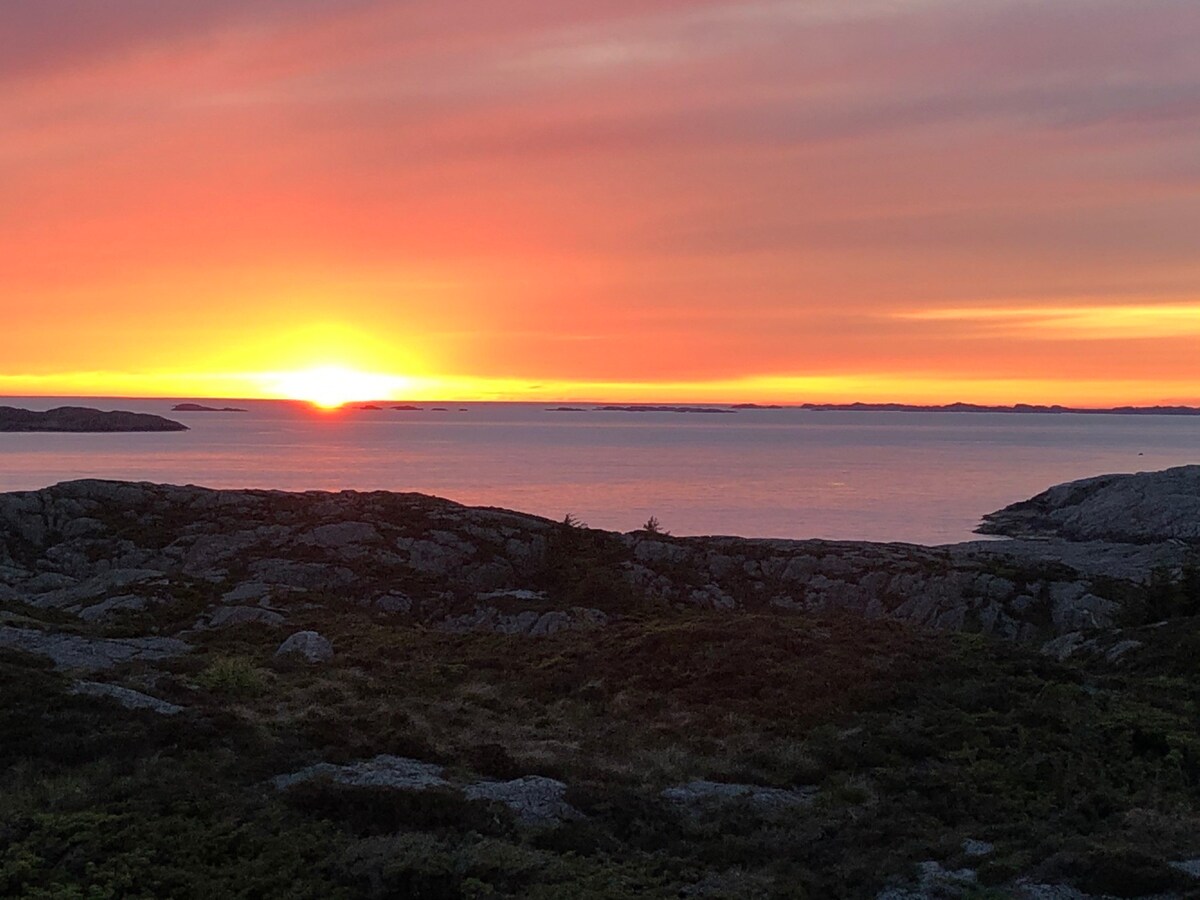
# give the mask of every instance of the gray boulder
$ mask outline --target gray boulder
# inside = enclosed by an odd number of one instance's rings
[[[299,657],[308,663],[315,664],[330,661],[333,657],[334,653],[332,645],[325,637],[314,631],[303,631],[291,635],[279,646],[274,655],[278,657]]]
[[[406,614],[412,612],[414,605],[412,598],[400,593],[393,592],[377,598],[371,604],[376,611],[387,614]]]

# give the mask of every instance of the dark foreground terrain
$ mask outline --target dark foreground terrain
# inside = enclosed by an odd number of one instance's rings
[[[1200,466],[1132,478],[1099,479],[1057,489],[989,517],[988,529],[1021,539],[943,547],[620,535],[416,495],[234,491],[90,481],[0,497],[0,895],[8,897],[592,897],[827,897],[1200,897],[1200,579],[1196,569]]]

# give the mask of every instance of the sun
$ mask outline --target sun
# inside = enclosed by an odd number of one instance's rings
[[[376,374],[341,366],[327,365],[292,372],[278,373],[271,377],[269,388],[272,393],[282,398],[306,401],[324,409],[335,409],[348,403],[391,398],[410,384],[410,379],[400,376]]]

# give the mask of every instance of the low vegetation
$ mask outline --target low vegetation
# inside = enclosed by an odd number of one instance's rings
[[[131,664],[112,677],[188,708],[181,716],[165,717],[70,693],[70,681],[30,656],[0,656],[0,765],[0,895],[19,897],[719,897],[867,897],[912,877],[917,860],[977,868],[982,897],[1022,874],[1124,897],[1193,885],[1167,862],[1200,854],[1200,738],[1196,730],[1200,621],[1186,616],[1132,633],[1145,647],[1124,661],[1060,661],[979,636],[936,634],[851,616],[739,615],[650,607],[602,630],[549,636],[453,635],[314,606],[305,625],[322,630],[339,650],[333,662],[314,667],[276,662],[277,632],[258,626],[208,634],[202,650],[150,671]],[[269,779],[319,761],[347,763],[383,753],[440,763],[458,778],[508,779],[533,774],[560,779],[583,818],[549,827],[522,827],[505,808],[466,799],[455,789],[408,792],[314,782],[280,793]],[[664,800],[661,791],[696,779],[811,790],[811,805],[773,810],[735,801],[697,813]],[[996,849],[981,860],[964,857],[964,839],[990,842]]]

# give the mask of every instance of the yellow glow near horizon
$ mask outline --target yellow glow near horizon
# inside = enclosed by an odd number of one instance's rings
[[[329,408],[348,402],[376,400],[436,401],[617,402],[727,403],[744,402],[780,403],[869,401],[874,402],[942,403],[955,401],[1004,404],[1018,402],[1100,407],[1119,405],[1197,404],[1195,379],[1171,381],[1104,378],[952,378],[934,373],[883,372],[855,375],[838,374],[761,376],[726,380],[663,382],[499,379],[463,376],[390,375],[333,364],[288,371],[221,373],[149,372],[145,373],[83,372],[36,376],[0,375],[0,397],[152,397],[197,400],[286,399],[319,403]]]
[[[291,372],[277,373],[264,377],[264,388],[270,396],[306,401],[324,409],[334,409],[352,402],[392,399],[397,393],[409,388],[413,380],[403,376],[375,374],[343,366],[327,365]]]

